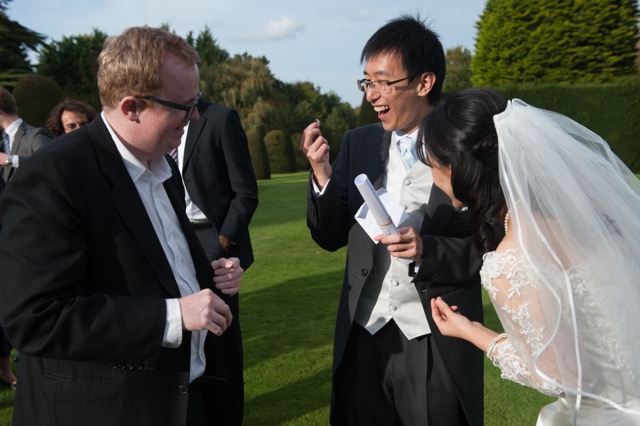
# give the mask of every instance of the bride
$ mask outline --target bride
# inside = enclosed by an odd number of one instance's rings
[[[494,92],[482,89],[471,89],[451,95],[440,103],[421,125],[417,149],[420,159],[432,168],[434,183],[450,196],[455,207],[467,207],[475,219],[474,238],[484,254],[481,278],[506,332],[499,334],[467,319],[455,306],[450,307],[443,298],[431,299],[432,316],[442,334],[467,340],[486,352],[489,359],[501,369],[502,377],[558,397],[556,402],[543,408],[538,418],[537,425],[640,425],[640,186],[640,182],[599,136],[565,116],[533,107],[517,99],[507,102]]]

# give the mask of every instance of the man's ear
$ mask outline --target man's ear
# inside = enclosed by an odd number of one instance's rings
[[[434,73],[430,72],[425,73],[421,74],[419,83],[417,88],[419,96],[427,96],[433,88],[436,82],[436,77]]]
[[[138,122],[139,118],[138,116],[142,109],[138,98],[131,96],[126,96],[120,100],[119,109],[123,117],[130,121],[134,121]]]

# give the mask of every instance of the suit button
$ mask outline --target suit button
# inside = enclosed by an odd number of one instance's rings
[[[369,271],[367,270],[369,269],[363,268],[361,271],[361,275],[363,276],[367,276]]]
[[[409,186],[411,184],[411,180],[409,179],[405,179],[403,182],[403,183],[405,186]]]
[[[182,385],[180,385],[178,390],[181,395],[187,395],[188,393],[188,386]]]

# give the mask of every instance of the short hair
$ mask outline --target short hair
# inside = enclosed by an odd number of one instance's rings
[[[497,235],[491,223],[507,207],[500,183],[499,172],[498,137],[493,117],[506,109],[507,101],[499,94],[488,89],[474,88],[459,91],[449,95],[437,104],[431,113],[424,118],[419,131],[416,148],[419,159],[425,164],[429,164],[426,154],[443,166],[451,165],[451,183],[455,197],[467,206],[473,218],[474,238],[477,246],[484,252],[494,250],[502,236]]]
[[[124,96],[145,96],[156,95],[161,88],[160,75],[161,68],[167,54],[172,54],[183,60],[189,66],[199,63],[198,53],[182,38],[170,32],[157,28],[145,27],[130,27],[118,36],[107,38],[98,59],[98,86],[102,105],[113,108]]]
[[[440,98],[446,70],[446,62],[444,50],[437,34],[426,25],[419,15],[415,17],[408,15],[404,15],[392,20],[378,30],[370,37],[362,51],[361,58],[361,64],[369,59],[385,53],[398,55],[408,76],[414,78],[426,72],[433,72],[437,80],[427,97],[433,106]]]
[[[0,108],[5,114],[9,115],[13,115],[17,114],[17,105],[14,97],[9,91],[2,87],[0,87]]]
[[[92,106],[85,102],[70,98],[66,98],[53,107],[49,115],[46,125],[52,137],[60,136],[66,132],[62,124],[61,117],[64,111],[69,111],[85,115],[90,123],[98,113],[96,111]]]

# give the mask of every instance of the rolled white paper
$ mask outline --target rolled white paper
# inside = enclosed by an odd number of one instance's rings
[[[359,191],[377,223],[380,227],[384,235],[388,235],[397,234],[398,232],[389,214],[377,194],[366,174],[359,174],[354,180],[354,184]]]

